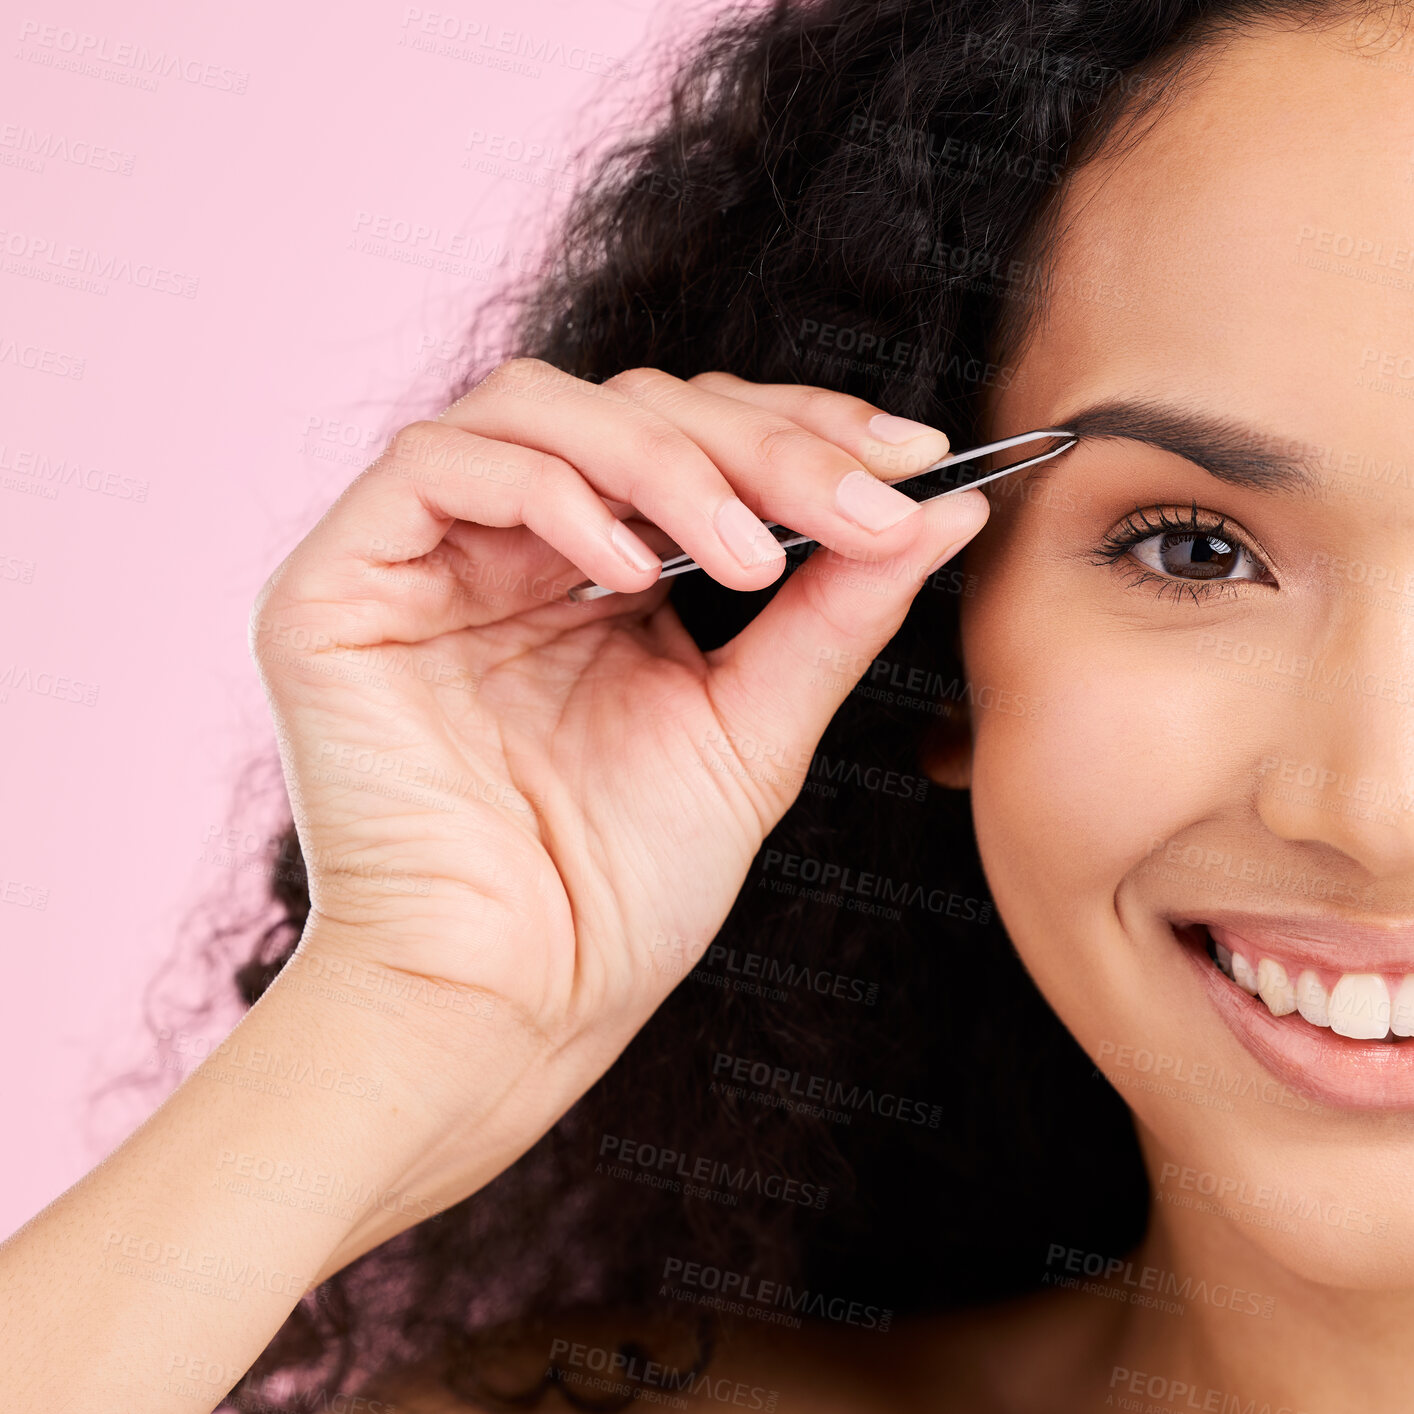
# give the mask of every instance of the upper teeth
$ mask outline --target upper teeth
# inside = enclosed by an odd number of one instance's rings
[[[1298,1009],[1305,1020],[1319,1026],[1329,1027],[1331,1023],[1329,1011],[1329,997],[1319,978],[1312,972],[1308,970],[1302,972],[1298,978],[1296,991]]]
[[[1270,958],[1261,958],[1257,973],[1258,993],[1274,1015],[1284,1015],[1296,1010],[1297,1005],[1295,991],[1282,964]]]
[[[1388,979],[1381,973],[1341,973],[1329,989],[1314,969],[1303,969],[1293,983],[1283,962],[1263,955],[1255,961],[1216,942],[1214,948],[1219,967],[1247,993],[1260,997],[1275,1017],[1297,1011],[1308,1023],[1332,1029],[1336,1033],[1353,1039],[1381,1039],[1390,1034],[1402,1037],[1414,1036],[1414,973]]]

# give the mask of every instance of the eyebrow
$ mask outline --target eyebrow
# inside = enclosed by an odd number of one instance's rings
[[[1312,491],[1320,487],[1319,460],[1313,456],[1280,449],[1283,438],[1228,417],[1221,417],[1184,407],[1139,399],[1117,399],[1092,404],[1049,424],[1058,428],[1070,428],[1083,440],[1131,439],[1141,441],[1188,459],[1218,479],[1245,488],[1271,493]],[[1037,465],[1025,478],[1027,482],[1048,474],[1062,456]]]

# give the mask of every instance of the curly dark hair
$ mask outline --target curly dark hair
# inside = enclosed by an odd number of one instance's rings
[[[496,1353],[589,1311],[678,1322],[709,1359],[713,1330],[695,1328],[702,1308],[661,1293],[674,1259],[787,1284],[808,1309],[820,1294],[899,1314],[975,1304],[1039,1287],[1051,1243],[1122,1255],[1144,1235],[1149,1193],[1128,1110],[1036,991],[991,907],[965,793],[929,787],[917,763],[925,733],[965,729],[968,689],[956,649],[956,609],[976,583],[955,561],[925,584],[902,628],[831,723],[798,801],[765,843],[718,939],[599,1082],[523,1158],[484,1190],[372,1251],[307,1295],[222,1408],[292,1410],[325,1407],[371,1373],[417,1367],[482,1407],[531,1407],[559,1378],[552,1362],[525,1388],[495,1392]],[[1006,380],[1053,288],[1046,262],[1065,173],[1139,132],[1225,38],[1259,22],[1325,27],[1361,18],[1377,43],[1398,7],[1274,0],[777,0],[728,11],[678,59],[650,126],[600,160],[555,230],[553,265],[503,293],[515,315],[496,359],[529,355],[596,382],[633,366],[830,386],[942,428],[959,448],[984,439],[986,393]],[[286,824],[271,879],[276,915],[235,975],[242,1002],[252,1005],[294,952],[310,906],[296,832]],[[770,596],[734,593],[699,574],[677,580],[670,601],[704,649],[728,640]],[[830,1097],[819,1113],[782,1103],[793,1087]],[[713,1086],[718,1075],[771,1077],[740,1088]],[[453,398],[484,376],[486,363],[466,369]],[[678,1178],[706,1174],[704,1196]]]

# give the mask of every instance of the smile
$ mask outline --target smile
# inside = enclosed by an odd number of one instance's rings
[[[1392,1040],[1414,1035],[1414,973],[1351,972],[1336,973],[1271,956],[1267,949],[1260,952],[1237,933],[1214,925],[1209,927],[1209,953],[1220,969],[1248,994],[1259,996],[1275,1017],[1297,1012],[1310,1024],[1330,1029],[1346,1038]]]
[[[1284,920],[1256,914],[1223,913],[1201,918],[1171,917],[1172,932],[1199,971],[1208,996],[1233,1033],[1256,1058],[1293,1088],[1345,1108],[1414,1108],[1414,933],[1414,929],[1349,924],[1311,917]]]

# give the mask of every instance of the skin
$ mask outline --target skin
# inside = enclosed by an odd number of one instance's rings
[[[1095,1404],[1117,1365],[1298,1409],[1407,1407],[1409,1322],[1414,1316],[1414,1114],[1321,1110],[1274,1100],[1263,1067],[1228,1030],[1160,919],[1164,910],[1205,904],[1281,911],[1283,899],[1250,884],[1162,866],[1152,842],[1173,841],[1323,875],[1348,889],[1322,906],[1339,916],[1406,921],[1414,915],[1414,817],[1333,809],[1334,792],[1282,793],[1263,757],[1291,758],[1409,788],[1414,782],[1414,718],[1407,704],[1348,691],[1318,700],[1213,675],[1210,633],[1384,673],[1409,674],[1412,621],[1397,591],[1360,599],[1334,557],[1390,567],[1397,585],[1414,567],[1414,489],[1331,473],[1315,497],[1235,488],[1168,451],[1120,439],[1080,445],[1023,494],[995,495],[993,517],[967,553],[980,592],[963,602],[962,647],[970,681],[1045,701],[1036,718],[980,708],[962,756],[938,753],[935,776],[971,786],[979,849],[1001,915],[1032,977],[1085,1050],[1115,1081],[1135,1115],[1151,1183],[1162,1198],[1181,1194],[1166,1162],[1345,1205],[1348,1223],[1296,1217],[1290,1231],[1158,1200],[1136,1264],[1232,1285],[1273,1300],[1270,1320],[1191,1301],[1182,1317],[1095,1299],[1095,1328],[1118,1324]],[[1127,156],[1102,155],[1071,178],[1055,257],[1060,289],[1107,281],[1130,295],[1125,305],[1058,298],[988,415],[994,434],[1063,424],[1068,413],[1103,396],[1160,397],[1318,446],[1407,462],[1414,419],[1401,379],[1361,377],[1367,350],[1407,351],[1414,317],[1411,287],[1345,277],[1298,261],[1302,228],[1368,235],[1394,246],[1414,225],[1410,155],[1414,94],[1404,73],[1354,56],[1338,36],[1260,31],[1239,38]],[[1200,601],[1159,596],[1128,569],[1091,563],[1093,548],[1132,509],[1190,504],[1227,516],[1231,533],[1264,549],[1277,584],[1246,582]],[[1226,1110],[1150,1089],[1114,1058],[1126,1044],[1254,1078]]]
[[[836,495],[936,459],[939,435],[887,446],[868,427],[876,408],[832,392],[634,369],[594,388],[530,361],[512,361],[434,421],[415,424],[343,494],[261,590],[250,626],[310,877],[313,910],[297,956],[230,1036],[137,1132],[0,1248],[0,1405],[190,1414],[253,1362],[303,1293],[380,1242],[484,1186],[525,1152],[606,1068],[718,931],[762,839],[793,801],[822,730],[857,676],[893,634],[923,579],[977,533],[961,643],[979,705],[969,741],[931,758],[937,780],[971,781],[981,857],[1006,927],[1047,998],[1093,1058],[1128,1044],[1264,1077],[1218,1017],[1159,914],[1211,898],[1210,880],[1156,865],[1153,842],[1171,840],[1314,870],[1347,886],[1370,917],[1414,916],[1414,830],[1278,792],[1258,764],[1272,754],[1389,782],[1409,780],[1408,712],[1377,696],[1304,700],[1209,674],[1196,647],[1211,632],[1384,672],[1407,661],[1405,618],[1386,597],[1355,598],[1318,552],[1414,574],[1414,492],[1346,477],[1313,501],[1237,490],[1177,456],[1119,440],[1076,447],[1027,495],[963,493],[871,530]],[[1083,168],[1066,191],[1058,274],[1123,286],[1125,305],[1058,301],[989,412],[996,433],[1054,425],[1095,396],[1160,394],[1317,444],[1399,463],[1408,401],[1356,380],[1365,349],[1403,352],[1414,309],[1407,291],[1318,270],[1293,259],[1303,226],[1399,240],[1414,213],[1409,157],[1414,101],[1401,70],[1354,58],[1331,37],[1273,33],[1240,38],[1126,160]],[[1247,1094],[1222,1111],[1127,1085],[1152,1175],[1172,1163],[1323,1199],[1380,1221],[1374,1234],[1308,1220],[1285,1232],[1161,1202],[1136,1263],[1270,1297],[1270,1321],[1192,1300],[1183,1318],[1066,1290],[889,1335],[754,1330],[726,1347],[718,1370],[780,1390],[782,1410],[1106,1408],[1115,1366],[1277,1408],[1402,1410],[1414,1274],[1413,1119],[1407,1114],[1306,1112]],[[668,585],[619,555],[610,508],[638,511],[734,588],[770,584],[780,564],[737,562],[719,516],[752,513],[799,528],[824,546],[731,644],[702,655],[663,604]],[[1259,546],[1276,579],[1202,602],[1164,600],[1092,556],[1108,530],[1135,508],[1193,499]],[[292,1172],[322,1170],[414,1201],[347,1213],[256,1202],[224,1179],[233,1153]],[[272,1052],[331,1084],[247,1085]],[[235,1266],[263,1277],[224,1300],[183,1277]],[[585,606],[546,592],[587,575],[623,593]],[[1017,695],[1046,704],[1034,718],[986,706]],[[401,1010],[369,1009],[368,991],[397,991]],[[409,1386],[398,1407],[440,1411]]]
[[[886,1343],[835,1330],[825,1338],[739,1332],[719,1356],[724,1374],[781,1390],[783,1408],[1102,1409],[1157,1375],[1175,1409],[1214,1390],[1272,1410],[1398,1410],[1408,1407],[1407,1332],[1414,1313],[1414,1114],[1318,1110],[1262,1067],[1221,1021],[1160,915],[1207,901],[1279,911],[1283,900],[1244,884],[1161,867],[1155,841],[1200,846],[1322,876],[1337,885],[1333,913],[1405,921],[1414,915],[1414,819],[1336,810],[1316,791],[1284,799],[1262,759],[1273,755],[1406,786],[1414,783],[1414,716],[1399,702],[1344,691],[1327,703],[1210,674],[1203,636],[1216,634],[1382,673],[1407,671],[1413,622],[1393,592],[1363,602],[1335,566],[1339,558],[1388,567],[1396,584],[1414,570],[1414,488],[1329,473],[1315,496],[1234,487],[1176,454],[1125,439],[1084,443],[1028,482],[998,482],[991,518],[965,554],[979,592],[962,600],[961,649],[977,701],[1044,701],[1036,717],[978,706],[965,739],[933,742],[926,765],[939,784],[971,787],[979,849],[1005,927],[1049,1003],[1132,1106],[1154,1190],[1182,1196],[1165,1163],[1319,1200],[1335,1224],[1308,1215],[1273,1225],[1159,1200],[1133,1264],[1252,1294],[1256,1303],[1186,1300],[1182,1315],[1055,1287],[1022,1301],[900,1328]],[[1356,57],[1339,36],[1260,29],[1234,40],[1126,156],[1103,151],[1067,181],[1053,255],[1057,289],[1120,289],[1124,302],[1057,297],[987,410],[986,436],[1064,424],[1070,412],[1105,397],[1159,397],[1298,441],[1400,464],[1410,449],[1411,404],[1361,371],[1369,349],[1405,352],[1414,320],[1411,289],[1344,277],[1297,260],[1303,228],[1373,236],[1395,247],[1414,224],[1414,93],[1402,71]],[[1127,564],[1093,563],[1104,535],[1136,509],[1196,504],[1257,552],[1272,576],[1199,599],[1161,596]],[[1142,1074],[1113,1060],[1124,1045],[1219,1068],[1245,1082],[1227,1109],[1141,1088]]]
[[[207,1408],[250,1366],[303,1295],[372,1247],[475,1192],[522,1156],[604,1072],[718,932],[763,840],[797,795],[822,732],[858,676],[896,632],[922,582],[979,530],[990,510],[980,490],[921,505],[883,481],[931,464],[947,449],[944,435],[832,390],[749,383],[720,370],[685,379],[635,368],[593,385],[531,359],[511,359],[436,419],[408,425],[265,582],[250,619],[250,646],[267,692],[310,886],[311,911],[295,955],[222,1046],[213,1046],[154,1115],[99,1165],[0,1247],[0,1408],[185,1414]],[[670,537],[719,580],[741,590],[772,583],[785,561],[759,516],[806,532],[822,546],[733,641],[703,654],[665,601],[672,581],[619,515],[661,544]],[[265,1199],[239,1176],[243,1167],[287,1188],[308,1173],[337,1174],[360,1198],[315,1209]],[[577,603],[565,591],[587,575],[617,593]],[[369,990],[398,1003],[370,1010]]]

